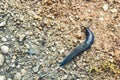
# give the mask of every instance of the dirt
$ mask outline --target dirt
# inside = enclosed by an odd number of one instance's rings
[[[0,46],[5,45],[9,46],[9,54],[4,54],[1,52],[5,57],[5,61],[2,67],[0,67],[0,75],[5,76],[6,79],[17,80],[120,80],[120,0],[1,0],[0,3]],[[86,37],[84,27],[89,27],[94,34],[95,40],[91,48],[83,53],[83,54],[77,57],[72,61],[63,67],[59,67],[59,63],[77,46],[84,41]],[[1,23],[5,21],[5,24]],[[17,77],[20,76],[22,77]]]

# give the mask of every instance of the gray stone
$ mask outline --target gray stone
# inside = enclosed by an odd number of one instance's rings
[[[5,77],[6,76],[0,75],[0,80],[6,80]]]
[[[22,77],[21,72],[20,74],[19,72],[15,74],[14,77],[15,80],[21,80]]]
[[[5,59],[3,55],[1,53],[0,55],[0,65],[1,67],[4,63],[4,59]],[[1,79],[0,78],[0,80],[1,80]]]
[[[6,53],[4,54],[8,53],[9,49],[9,47],[4,45],[0,47],[2,48],[1,49],[2,53]]]
[[[38,72],[40,65],[36,65],[36,66],[31,69],[36,73],[37,72]]]

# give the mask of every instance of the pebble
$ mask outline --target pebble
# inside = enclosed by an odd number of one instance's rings
[[[69,16],[69,18],[71,21],[71,22],[75,24],[75,20],[71,17],[73,16]]]
[[[35,53],[35,51],[31,48],[28,49],[28,54],[30,55],[34,55]]]
[[[21,68],[21,66],[19,65],[17,65],[16,68]]]
[[[2,48],[1,49],[2,53],[7,54],[9,50],[9,47],[4,45],[0,47]]]
[[[112,14],[113,13],[118,12],[117,9],[111,9]]]
[[[21,69],[21,75],[24,76],[27,72],[25,69]]]
[[[102,17],[99,18],[100,21],[104,21],[104,18]]]
[[[102,8],[103,8],[104,11],[107,11],[109,7],[109,5],[108,4],[104,4]]]
[[[1,41],[6,42],[7,40],[4,36],[3,38],[2,36]]]
[[[4,21],[0,23],[0,27],[2,27],[6,25],[6,22]]]
[[[25,40],[26,36],[27,35],[23,34],[19,36],[19,40],[20,42]]]
[[[40,25],[41,27],[45,27],[47,24],[45,22],[41,22]]]
[[[6,80],[5,77],[6,76],[0,75],[0,80]]]
[[[36,65],[36,66],[32,68],[34,69],[32,69],[35,73],[39,71],[39,69],[40,65]]]
[[[1,53],[0,55],[0,65],[1,67],[4,63],[4,59],[5,59],[3,55]],[[1,80],[1,79],[0,78],[0,80]]]
[[[10,78],[6,79],[9,80],[13,80]]]
[[[40,79],[39,76],[36,76],[34,80],[39,80]]]
[[[65,52],[65,50],[63,49],[59,51],[61,54]]]
[[[73,42],[76,43],[79,41],[77,39],[73,39]]]
[[[67,79],[68,76],[66,75],[65,75],[61,78],[64,79],[62,80]]]
[[[81,75],[82,78],[87,76],[85,76],[85,75]]]
[[[120,54],[120,50],[117,50],[117,48],[114,52],[116,56],[119,56]]]
[[[21,80],[22,77],[21,72],[20,74],[19,72],[14,75],[14,80]]]
[[[15,66],[15,64],[11,64],[10,67],[14,68]]]
[[[79,40],[82,36],[82,33],[78,32],[76,35],[76,36]]]
[[[25,48],[30,48],[30,45],[28,44],[23,44],[27,47]]]

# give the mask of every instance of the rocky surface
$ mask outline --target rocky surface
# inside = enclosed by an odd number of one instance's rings
[[[5,58],[4,57],[1,53],[0,56],[0,65],[1,67],[4,63]]]
[[[120,1],[118,0],[60,0],[0,0],[0,80],[65,80],[120,80],[120,23]],[[81,55],[76,58],[68,64],[63,67],[59,67],[59,64],[70,52],[74,48],[85,40],[85,34],[84,27],[88,26],[91,29],[95,36],[95,40],[93,45],[90,49],[86,51]]]

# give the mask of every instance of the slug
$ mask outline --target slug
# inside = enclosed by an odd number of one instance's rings
[[[72,50],[68,56],[66,57],[65,58],[61,63],[60,61],[60,67],[63,66],[68,63],[74,58],[82,53],[90,48],[94,41],[94,35],[91,30],[87,27],[85,27],[86,36],[86,40],[81,44]]]

